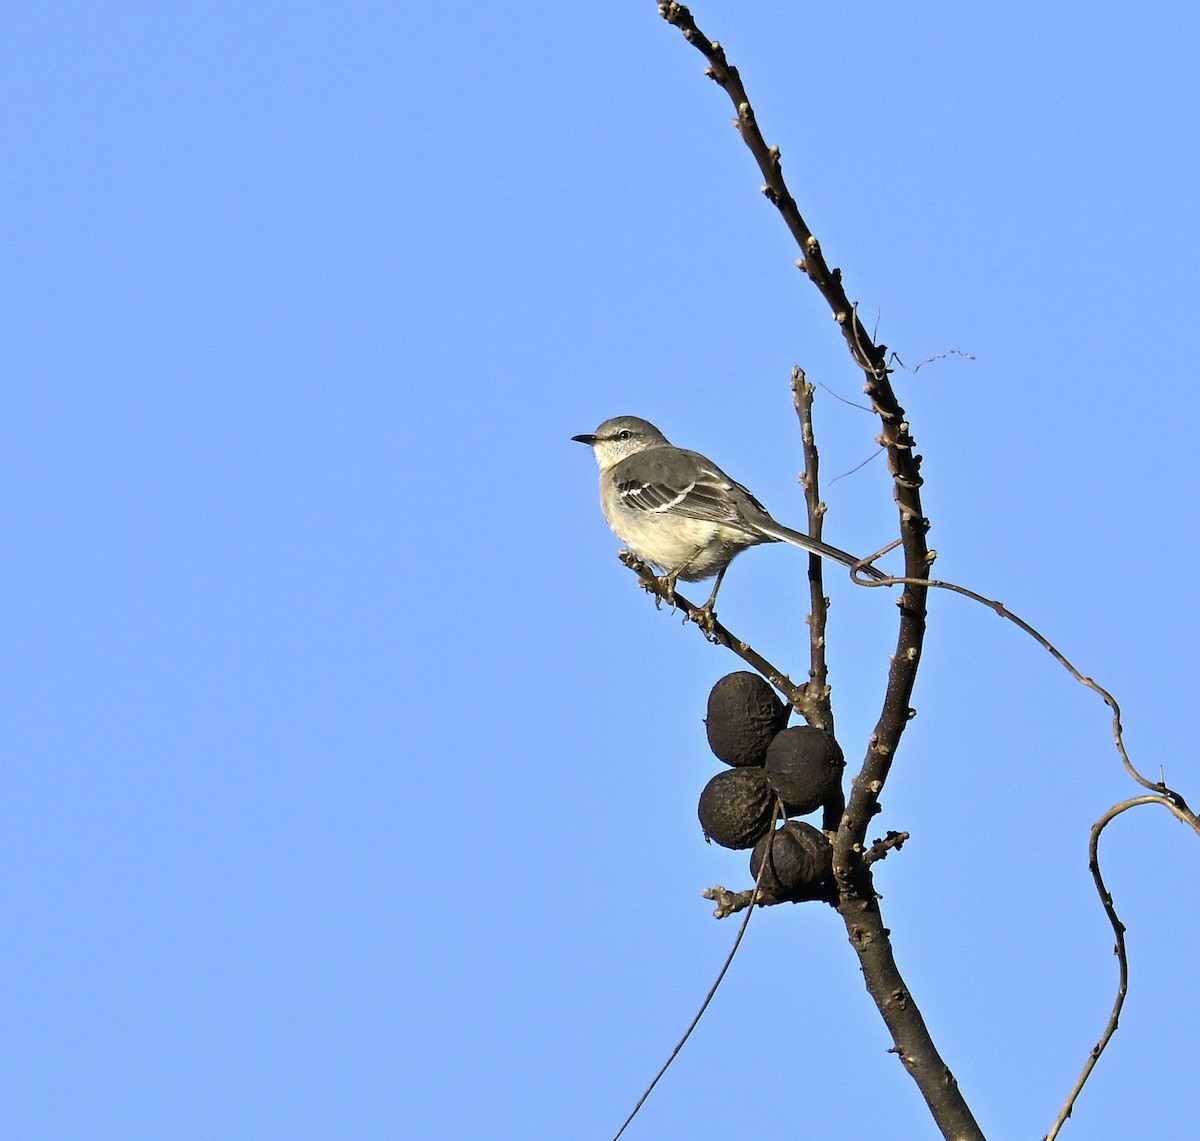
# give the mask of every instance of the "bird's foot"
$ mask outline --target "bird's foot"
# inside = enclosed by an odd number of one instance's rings
[[[656,599],[656,607],[660,606],[663,601],[667,602],[674,611],[678,607],[674,593],[677,577],[674,573],[657,577],[658,591]]]
[[[707,638],[712,639],[716,623],[716,617],[711,600],[702,607],[692,611],[689,616],[700,628]]]
[[[704,634],[711,641],[715,640],[714,631],[716,623],[715,610],[715,603],[727,566],[718,573],[712,592],[706,602],[698,611],[694,611],[689,617],[693,618]]]

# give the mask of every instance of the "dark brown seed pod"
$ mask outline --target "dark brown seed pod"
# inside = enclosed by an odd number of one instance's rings
[[[757,842],[750,858],[750,872],[760,884],[760,891],[775,900],[795,902],[818,899],[830,901],[834,898],[831,845],[823,833],[805,822],[790,820]],[[759,882],[759,870],[765,860],[766,864]]]
[[[840,782],[845,761],[835,741],[823,730],[809,726],[794,726],[782,730],[771,741],[766,754],[765,767],[767,778],[775,792],[785,804],[787,815],[803,815],[815,810],[828,801]]]
[[[705,724],[710,748],[721,761],[734,766],[762,765],[770,741],[786,722],[787,710],[770,685],[758,674],[747,671],[739,671],[721,678],[709,694]]]
[[[708,782],[699,799],[698,814],[706,839],[732,849],[751,848],[770,828],[774,795],[761,768],[736,768],[721,771]]]

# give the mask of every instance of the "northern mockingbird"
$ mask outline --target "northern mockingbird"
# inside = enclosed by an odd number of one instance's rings
[[[571,439],[591,446],[599,467],[601,507],[609,526],[635,556],[663,570],[668,597],[678,579],[690,582],[717,576],[712,594],[703,608],[710,616],[723,576],[733,558],[747,548],[763,543],[784,541],[853,568],[858,567],[866,576],[879,580],[888,576],[843,551],[777,523],[753,495],[700,453],[674,447],[656,427],[639,417],[621,416],[604,421],[593,434],[576,435]]]

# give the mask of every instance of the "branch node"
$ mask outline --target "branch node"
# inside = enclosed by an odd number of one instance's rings
[[[889,830],[882,839],[876,839],[863,857],[864,864],[868,866],[886,857],[891,850],[899,850],[910,837],[909,833]]]

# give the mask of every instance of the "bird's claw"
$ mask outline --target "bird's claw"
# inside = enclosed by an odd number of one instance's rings
[[[674,591],[676,580],[674,575],[669,574],[657,578],[658,590],[656,600],[656,608],[661,606],[662,601],[666,601],[671,607],[673,611],[677,608],[677,604]]]
[[[713,636],[716,623],[715,612],[709,603],[693,612],[689,616],[700,628],[705,636],[711,640]]]

